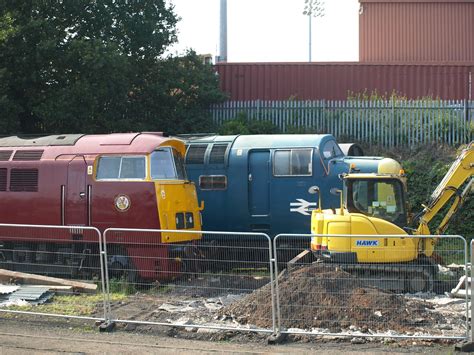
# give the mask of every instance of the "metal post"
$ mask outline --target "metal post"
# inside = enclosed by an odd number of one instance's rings
[[[218,61],[221,62],[227,62],[227,0],[221,0],[220,3],[220,52],[218,57]]]
[[[312,62],[312,16],[310,15],[308,15],[309,21],[309,62]]]
[[[466,281],[466,296],[467,294],[469,289],[468,285],[470,284],[470,288],[471,293],[470,297],[471,317],[471,322],[470,341],[474,343],[474,319],[473,315],[474,295],[474,284],[473,275],[474,255],[474,240],[471,240],[470,247],[470,259],[471,265],[470,270],[470,274],[469,276],[466,269],[466,279],[467,279],[468,275],[471,279],[470,283]],[[466,304],[467,310],[467,316],[469,316],[469,311],[468,304]]]

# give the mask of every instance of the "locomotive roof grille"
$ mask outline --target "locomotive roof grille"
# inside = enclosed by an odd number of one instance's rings
[[[204,159],[206,150],[208,145],[203,145],[197,144],[199,145],[190,145],[187,152],[186,157],[186,164],[204,164]]]
[[[34,161],[41,160],[44,151],[42,150],[19,150],[21,151],[17,151],[13,157],[12,161]]]
[[[225,160],[225,154],[227,150],[228,144],[214,144],[211,151],[209,159],[209,163],[212,164],[224,164]]]
[[[0,161],[8,161],[10,158],[13,152],[12,150],[7,150],[9,151],[0,151]]]
[[[15,136],[0,138],[0,147],[29,147],[52,146],[70,146],[75,145],[80,138],[84,136],[83,134],[68,134],[64,135],[59,135],[41,136],[24,138]]]

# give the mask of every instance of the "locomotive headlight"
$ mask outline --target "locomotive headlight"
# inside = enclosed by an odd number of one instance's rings
[[[191,212],[187,212],[186,215],[186,229],[194,228],[194,220],[193,213]]]

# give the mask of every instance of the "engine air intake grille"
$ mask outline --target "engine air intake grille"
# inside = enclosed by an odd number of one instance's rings
[[[0,151],[0,161],[8,161],[10,158],[13,152],[14,151],[10,150],[8,151]]]
[[[7,169],[5,168],[1,168],[0,171],[0,191],[6,191],[7,185]]]
[[[38,169],[12,169],[10,175],[10,191],[21,192],[23,191],[28,192],[34,192],[38,191]]]
[[[225,160],[225,154],[227,150],[228,145],[226,144],[214,144],[212,148],[210,155],[209,162],[211,164],[224,164]]]
[[[204,164],[204,161],[205,153],[207,149],[207,145],[190,145],[188,148],[186,158],[186,164]]]
[[[15,153],[15,154],[12,160],[15,161],[32,161],[41,160],[42,154],[43,156],[43,150],[20,150]]]

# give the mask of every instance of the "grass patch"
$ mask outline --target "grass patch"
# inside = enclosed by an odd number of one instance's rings
[[[78,294],[76,295],[55,295],[45,304],[34,306],[35,305],[15,306],[5,307],[4,309],[9,310],[28,311],[42,313],[58,314],[74,316],[91,316],[102,310],[103,294]],[[126,295],[122,293],[112,293],[110,296],[111,301],[120,301],[126,299]]]

